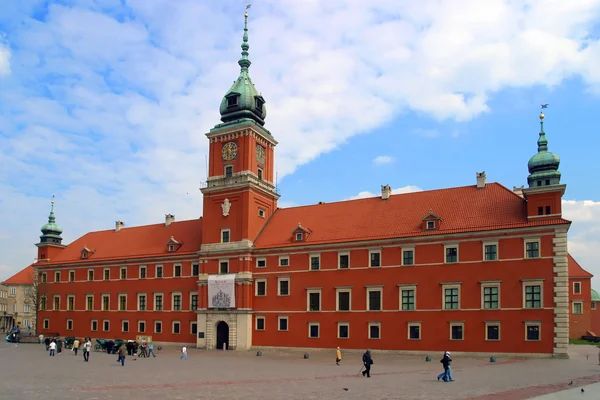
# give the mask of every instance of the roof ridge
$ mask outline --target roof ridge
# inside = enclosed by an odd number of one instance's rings
[[[166,223],[162,222],[161,223],[157,223],[142,225],[125,226],[119,230],[126,230],[138,228],[145,228],[154,226],[165,225],[165,224]],[[171,222],[169,225],[175,225],[180,224],[186,222],[196,221],[202,219],[202,217],[200,217],[196,219],[188,219],[176,221]],[[92,233],[97,233],[115,231],[114,227],[113,229],[106,229],[87,232],[82,236],[80,238]]]

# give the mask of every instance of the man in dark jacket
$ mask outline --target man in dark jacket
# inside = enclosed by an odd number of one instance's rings
[[[362,359],[364,366],[365,370],[363,372],[362,370],[362,375],[368,377],[366,378],[370,378],[370,372],[371,366],[373,363],[370,350],[367,350],[363,355]]]
[[[451,364],[452,360],[450,356],[450,352],[446,351],[443,357],[440,361],[443,364],[444,372],[438,375],[437,380],[443,379],[445,383],[446,382],[453,381],[450,364]]]

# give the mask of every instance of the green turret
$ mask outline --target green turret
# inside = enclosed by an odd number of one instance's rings
[[[528,167],[530,175],[528,177],[528,183],[530,188],[535,187],[555,185],[559,185],[560,183],[561,174],[558,170],[560,159],[558,155],[548,151],[548,141],[545,134],[543,125],[544,121],[544,115],[543,113],[539,116],[541,128],[537,142],[538,146],[538,153],[531,158],[528,163]]]
[[[51,202],[51,209],[48,220],[48,223],[43,225],[41,228],[42,236],[40,236],[40,243],[44,243],[61,244],[62,240],[61,233],[63,232],[61,228],[56,224],[56,220],[53,209],[54,207],[54,196]]]
[[[262,126],[265,123],[266,113],[265,101],[261,94],[257,91],[249,75],[249,69],[251,62],[248,57],[249,44],[248,43],[248,14],[246,11],[243,39],[241,46],[242,50],[242,55],[238,63],[241,68],[240,75],[223,98],[220,107],[221,121],[225,123],[239,120],[250,119],[256,122]]]

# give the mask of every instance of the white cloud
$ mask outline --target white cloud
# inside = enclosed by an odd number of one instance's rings
[[[11,54],[10,49],[6,46],[3,45],[2,40],[0,40],[0,76],[7,75],[10,73],[10,60]],[[2,39],[1,35],[0,39]]]
[[[67,242],[88,231],[112,227],[114,219],[122,219],[130,225],[157,222],[169,211],[179,219],[199,217],[202,207],[198,184],[206,177],[205,160],[208,144],[204,133],[219,120],[218,107],[221,98],[237,75],[242,23],[241,13],[213,2],[154,0],[129,0],[128,9],[115,18],[89,2],[78,2],[71,8],[58,4],[49,5],[46,19],[31,19],[21,11],[3,17],[2,21],[20,21],[10,27],[12,52],[0,44],[0,73],[4,73],[0,95],[0,197],[2,204],[0,223],[11,235],[0,241],[1,263],[19,270],[33,259],[39,228],[47,214],[50,195],[57,194],[57,216]],[[267,125],[279,142],[276,163],[280,180],[298,168],[355,136],[380,126],[402,111],[411,110],[440,119],[468,120],[488,110],[487,96],[506,87],[530,87],[534,85],[556,85],[567,77],[578,76],[592,90],[600,90],[600,43],[587,33],[597,20],[600,0],[555,3],[550,8],[543,2],[480,1],[454,0],[421,2],[326,0],[265,0],[251,8],[250,41],[251,77],[266,99],[268,110]]]
[[[600,257],[598,251],[600,248],[600,202],[587,200],[583,201],[565,200],[563,203],[563,216],[572,221],[568,236],[569,240],[568,245],[569,252],[574,256],[584,269],[595,275],[593,279],[593,286],[600,291]]]
[[[376,157],[373,161],[373,163],[377,165],[389,164],[394,162],[395,161],[394,157],[381,155],[383,156],[381,156]]]
[[[411,185],[400,187],[401,188],[392,189],[392,195],[402,194],[416,192],[423,190],[419,187]],[[369,191],[363,191],[344,200],[350,200],[366,198],[373,197],[381,196],[381,193],[373,193]]]

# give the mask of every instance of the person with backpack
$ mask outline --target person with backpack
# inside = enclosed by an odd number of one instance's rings
[[[453,381],[450,364],[451,364],[452,360],[450,356],[450,351],[445,351],[443,358],[439,361],[443,364],[444,372],[442,373],[437,376],[438,382],[441,378],[445,382],[449,382]]]

